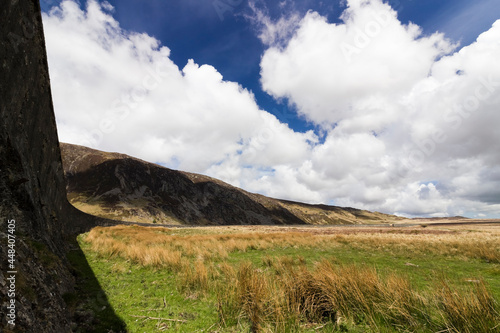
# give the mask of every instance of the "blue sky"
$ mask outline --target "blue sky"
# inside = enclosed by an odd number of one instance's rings
[[[498,32],[500,24],[491,27],[499,17],[500,0],[464,1],[399,0],[285,1],[244,0],[116,1],[47,1],[42,4],[57,123],[61,140],[110,151],[119,151],[170,167],[211,175],[250,191],[281,198],[310,202],[342,205],[410,216],[441,216],[500,217],[500,184],[496,133],[497,87]]]
[[[286,101],[278,101],[262,91],[260,83],[260,58],[265,48],[257,36],[257,27],[244,17],[252,14],[248,6],[248,0],[217,0],[213,1],[197,0],[147,0],[112,0],[108,2],[115,8],[113,15],[124,29],[139,32],[144,32],[157,38],[172,50],[171,59],[179,66],[183,66],[190,59],[194,59],[196,63],[213,65],[227,80],[237,82],[249,89],[255,94],[260,107],[274,113],[280,120],[288,122],[293,129],[300,131],[314,129],[314,125],[296,116],[293,107],[289,109]],[[497,19],[500,1],[496,0],[481,0],[477,1],[459,0],[391,0],[387,2],[396,10],[401,21],[405,23],[414,22],[423,28],[425,35],[439,31],[463,46],[471,43]],[[280,6],[280,2],[267,0],[257,4],[261,7],[265,7],[271,18],[277,19],[284,13],[292,11],[304,14],[310,9],[328,17],[330,22],[340,22],[339,16],[346,7],[345,1],[287,1],[286,6]],[[42,10],[46,11],[59,1],[42,1]]]

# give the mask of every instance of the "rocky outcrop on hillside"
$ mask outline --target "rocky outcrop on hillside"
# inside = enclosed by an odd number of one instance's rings
[[[122,154],[104,152],[77,145],[61,143],[64,169],[68,181],[67,190],[70,202],[82,211],[99,216],[124,221],[169,224],[202,225],[249,225],[337,224],[392,223],[402,219],[395,216],[349,208],[321,205],[313,205],[290,201],[279,200],[248,192],[213,178],[203,175],[173,170]]]

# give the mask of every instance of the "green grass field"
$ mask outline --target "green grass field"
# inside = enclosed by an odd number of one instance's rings
[[[500,332],[499,302],[500,298],[500,228],[462,227],[436,228],[316,228],[234,227],[171,229],[130,226],[96,228],[77,238],[82,252],[70,253],[69,258],[78,274],[81,290],[86,290],[86,302],[76,302],[74,295],[67,295],[68,304],[94,315],[89,327],[99,332],[121,331],[136,332],[442,332]],[[100,285],[88,286],[93,275]],[[120,328],[119,318],[127,328]]]

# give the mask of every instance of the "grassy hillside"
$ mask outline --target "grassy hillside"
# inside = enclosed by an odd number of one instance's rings
[[[180,229],[151,228],[134,226],[117,226],[105,228],[98,227],[79,237],[79,242],[111,305],[125,323],[129,332],[155,332],[159,331],[192,332],[500,332],[500,318],[498,301],[500,297],[500,229],[496,227],[467,227],[384,229],[367,228],[212,227]]]
[[[77,208],[92,215],[123,221],[153,223],[175,225],[179,224],[190,225],[236,225],[327,224],[393,223],[406,220],[396,216],[350,208],[321,205],[314,205],[275,199],[245,191],[213,178],[198,174],[172,170],[122,154],[104,152],[76,145],[61,143],[64,169],[68,183],[67,188],[69,201]]]

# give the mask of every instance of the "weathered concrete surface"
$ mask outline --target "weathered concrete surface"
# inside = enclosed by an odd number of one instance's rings
[[[67,310],[62,295],[73,291],[75,281],[65,258],[66,248],[65,239],[68,235],[87,230],[94,225],[107,222],[85,215],[69,204],[66,198],[65,183],[53,110],[43,31],[38,0],[1,0],[0,5],[0,224],[0,237],[1,267],[0,271],[1,319],[0,332],[71,332],[71,313]],[[6,318],[7,305],[10,300],[6,278],[8,270],[7,221],[15,220],[16,280],[16,315],[15,326],[9,325]]]

